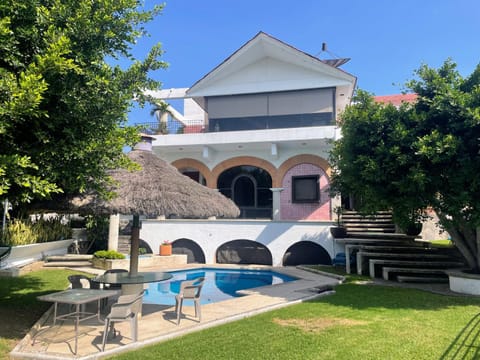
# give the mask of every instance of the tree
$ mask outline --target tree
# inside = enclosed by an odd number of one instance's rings
[[[331,156],[331,162],[335,170],[332,177],[332,190],[337,193],[353,194],[360,200],[359,209],[368,213],[391,208],[395,218],[403,224],[421,219],[426,208],[431,207],[437,214],[444,229],[448,231],[453,241],[473,271],[480,272],[480,232],[476,232],[480,225],[480,64],[467,79],[460,76],[454,63],[448,60],[437,70],[423,65],[416,72],[418,78],[407,83],[407,88],[419,95],[416,103],[410,106],[406,104],[399,107],[375,103],[371,95],[363,91],[357,92],[353,105],[349,106],[341,116],[343,137],[335,143]]]
[[[172,113],[170,109],[170,105],[166,102],[161,100],[154,103],[149,115],[156,117],[158,123],[158,127],[156,130],[156,134],[168,134],[168,115],[172,116]]]
[[[133,104],[134,97],[142,106],[150,99],[143,95],[143,90],[159,88],[159,83],[150,78],[150,72],[167,66],[160,59],[162,52],[160,45],[154,46],[144,60],[136,60],[130,52],[136,39],[146,34],[143,25],[162,11],[162,6],[154,6],[151,10],[142,9],[140,0],[21,0],[3,0],[0,5],[0,198],[6,198],[18,205],[57,194],[74,194],[88,190],[105,191],[108,181],[107,170],[128,165],[129,161],[122,151],[125,145],[133,145],[137,139],[137,129],[126,126],[128,111]]]

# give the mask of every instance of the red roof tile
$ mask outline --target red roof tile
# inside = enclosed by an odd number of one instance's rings
[[[389,103],[395,106],[399,106],[404,102],[409,103],[413,103],[415,102],[417,98],[417,94],[411,94],[413,93],[409,94],[397,94],[393,95],[375,96],[374,98],[375,102],[388,103]]]

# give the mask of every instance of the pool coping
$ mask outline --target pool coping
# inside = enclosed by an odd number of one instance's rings
[[[343,277],[303,267],[277,267],[257,265],[243,265],[237,266],[213,264],[190,264],[186,266],[169,268],[168,271],[202,268],[242,269],[255,270],[269,270],[298,278],[298,280],[250,289],[245,296],[202,306],[203,321],[199,323],[186,319],[181,321],[179,327],[164,323],[170,321],[166,315],[171,307],[158,310],[144,316],[144,320],[159,325],[158,320],[168,328],[143,338],[140,339],[142,319],[139,323],[139,340],[134,343],[121,344],[117,346],[110,344],[108,349],[103,352],[96,351],[76,356],[69,352],[68,346],[64,345],[66,350],[59,353],[60,345],[55,347],[56,351],[47,351],[52,345],[48,344],[43,352],[36,350],[30,345],[32,337],[38,328],[42,327],[51,318],[52,307],[47,311],[32,328],[30,332],[21,340],[10,354],[12,359],[43,359],[47,360],[72,359],[80,359],[84,360],[99,359],[129,351],[136,350],[146,346],[155,344],[184,335],[231,322],[306,301],[311,300],[334,293],[334,287],[343,281]],[[79,348],[82,340],[86,343],[85,347],[95,345],[93,340],[89,344],[85,338],[79,338]],[[155,308],[149,304],[144,304],[144,308]],[[226,312],[222,313],[223,308],[227,308]],[[239,307],[246,310],[238,311]],[[127,334],[131,334],[128,327]],[[229,313],[228,308],[233,309]],[[140,269],[146,271],[151,269]],[[100,330],[103,332],[103,325]],[[223,304],[219,308],[218,304]]]

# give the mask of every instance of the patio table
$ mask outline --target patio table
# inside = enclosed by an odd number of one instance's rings
[[[80,322],[96,317],[99,322],[103,322],[100,318],[100,302],[102,299],[117,295],[119,291],[115,290],[82,289],[81,289],[71,289],[67,290],[36,297],[38,300],[50,302],[54,303],[53,327],[55,327],[57,320],[64,319],[74,319],[74,331],[73,336],[75,340],[74,353],[76,356],[78,343],[79,327]],[[58,315],[58,303],[64,304],[75,305],[75,311],[64,314]],[[97,301],[97,312],[95,313],[83,311],[80,311],[82,305],[93,301]],[[45,329],[34,336],[32,340],[32,346],[36,337],[51,329]]]
[[[174,276],[172,274],[165,272],[139,272],[135,274],[131,274],[126,272],[122,272],[120,273],[108,273],[95,277],[92,281],[100,283],[107,284],[121,285],[122,289],[122,294],[137,294],[143,291],[143,284],[148,283],[159,282],[169,280]]]

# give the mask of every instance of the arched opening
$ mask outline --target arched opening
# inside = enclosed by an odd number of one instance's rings
[[[332,260],[330,256],[326,250],[321,246],[313,242],[309,241],[301,241],[294,244],[288,248],[284,255],[283,260],[283,266],[292,266],[301,265],[316,264],[331,265]]]
[[[272,184],[272,179],[269,173],[263,169],[258,167],[246,165],[243,165],[230,168],[221,173],[218,178],[217,185],[218,190],[224,195],[234,201],[241,211],[240,218],[247,218],[252,219],[259,218],[270,219],[272,215],[272,194],[271,190]]]
[[[179,169],[179,173],[180,171],[183,175],[187,176],[193,180],[205,186],[207,185],[206,182],[206,180],[202,173],[198,170],[194,168],[186,167],[188,168],[183,168]]]
[[[256,202],[255,198],[257,185],[255,179],[251,176],[243,174],[240,174],[233,180],[232,185],[232,189],[233,199],[237,206],[248,207],[254,207]]]
[[[202,249],[198,244],[193,241],[189,239],[181,239],[175,240],[172,244],[172,254],[187,254],[187,263],[205,263],[205,255]]]
[[[235,240],[225,243],[218,248],[216,254],[216,262],[220,264],[247,264],[270,265],[273,263],[271,252],[266,246],[257,242],[250,240],[245,240]]]
[[[149,244],[145,241],[141,239],[139,239],[139,253],[140,255],[143,254],[152,254],[153,252]],[[128,252],[130,253],[130,246]],[[143,249],[145,250],[140,250],[140,249],[144,248]]]

